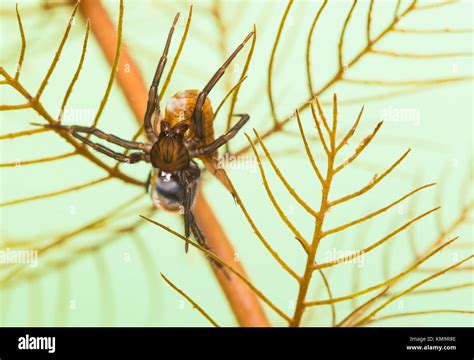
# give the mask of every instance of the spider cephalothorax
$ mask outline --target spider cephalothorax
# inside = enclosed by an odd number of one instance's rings
[[[161,129],[157,139],[153,145],[150,152],[150,160],[152,165],[156,168],[168,173],[172,173],[186,169],[189,165],[190,159],[189,151],[185,145],[184,133],[188,130],[189,125],[183,122],[179,122],[175,126],[171,127],[167,121],[163,120],[161,123]]]
[[[196,195],[198,182],[201,172],[194,158],[198,158],[224,185],[234,196],[232,188],[223,169],[219,168],[217,150],[234,136],[250,118],[248,114],[236,114],[240,119],[227,133],[215,139],[213,127],[214,116],[208,94],[223,75],[229,65],[253,34],[249,33],[242,43],[237,47],[202,90],[186,90],[177,93],[167,102],[165,116],[161,116],[157,93],[160,80],[166,64],[168,52],[175,26],[179,18],[178,13],[169,32],[168,37],[149,90],[147,105],[143,123],[148,143],[124,140],[114,135],[106,133],[96,128],[73,125],[68,126],[58,123],[41,126],[67,132],[95,150],[120,162],[131,163],[142,161],[151,163],[153,168],[147,185],[150,189],[153,201],[156,206],[175,211],[181,209],[184,216],[186,238],[192,232],[202,246],[207,247],[206,241],[192,213],[192,206]],[[117,152],[91,140],[80,133],[92,135],[109,142],[134,151],[129,154]],[[186,252],[189,247],[186,242]]]

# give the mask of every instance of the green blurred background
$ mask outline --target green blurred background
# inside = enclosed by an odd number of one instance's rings
[[[0,288],[1,326],[209,326],[207,321],[159,277],[161,271],[207,310],[223,326],[237,325],[206,260],[194,249],[185,255],[182,242],[152,224],[143,223],[134,234],[118,233],[112,230],[135,222],[151,203],[143,189],[113,179],[77,192],[0,208],[2,247],[37,248],[106,214],[141,193],[143,197],[122,217],[103,228],[66,239],[59,247],[39,259],[39,267],[26,269]],[[414,149],[401,166],[367,195],[331,211],[326,228],[341,224],[384,206],[419,185],[438,181],[437,189],[427,189],[380,216],[324,241],[317,256],[320,262],[332,250],[353,251],[367,246],[415,215],[441,204],[442,222],[448,227],[466,202],[472,202],[472,79],[445,84],[436,84],[407,94],[370,101],[370,97],[405,89],[400,87],[368,86],[340,82],[322,95],[328,115],[333,91],[338,93],[340,133],[350,128],[363,103],[366,109],[359,130],[345,151],[347,155],[381,118],[386,119],[378,136],[356,162],[342,172],[334,187],[334,198],[356,190],[395,161],[408,148]],[[262,132],[270,128],[272,121],[266,89],[269,57],[287,1],[193,1],[194,11],[188,39],[164,99],[171,97],[177,90],[202,88],[230,52],[256,24],[258,36],[251,65],[237,101],[236,112],[248,112],[252,119],[243,131],[250,133],[253,127]],[[206,173],[201,188],[222,223],[252,281],[285,311],[291,315],[297,290],[295,282],[272,260],[223,186]],[[298,1],[292,6],[277,50],[273,73],[273,92],[278,118],[284,119],[309,98],[305,64],[307,34],[321,1]],[[364,257],[363,267],[348,263],[326,271],[335,297],[352,292],[355,276],[360,276],[360,288],[370,286],[403,269],[412,259],[413,242],[420,252],[438,236],[437,215],[431,215]],[[152,79],[173,15],[178,11],[187,16],[189,2],[141,0],[125,2],[124,41],[148,82]],[[79,156],[42,164],[1,168],[1,202],[71,187],[105,175],[103,171]],[[54,56],[72,9],[69,5],[46,10],[34,1],[19,1],[28,47],[20,81],[34,93]],[[302,273],[305,261],[304,253],[291,233],[279,219],[264,190],[258,169],[250,166],[228,170],[248,210],[266,238],[289,264]],[[409,80],[473,76],[472,56],[425,59],[409,59],[368,54],[346,74],[353,79]],[[65,123],[89,124],[96,112],[107,83],[110,69],[91,33],[83,70],[71,97]],[[286,178],[307,202],[317,208],[321,191],[303,150],[295,120],[286,127],[291,134],[277,134],[266,142]],[[322,86],[336,71],[338,38],[351,1],[331,1],[317,25],[311,51],[315,88]],[[472,32],[462,33],[419,34],[391,33],[376,48],[404,53],[431,53],[472,52]],[[79,15],[73,26],[64,51],[41,101],[51,114],[56,114],[80,56],[85,26]],[[71,147],[54,132],[0,141],[2,164],[52,156],[71,151]],[[401,20],[401,27],[421,29],[449,28],[472,29],[472,2],[464,1],[431,10],[420,10]],[[406,297],[391,304],[382,314],[419,310],[454,309],[474,310],[472,286],[454,291]],[[472,210],[466,222],[447,237],[460,236],[459,246],[440,253],[423,266],[428,270],[411,274],[397,289],[402,289],[429,275],[429,269],[445,268],[472,252]],[[116,83],[100,121],[100,129],[130,139],[137,129],[136,121]],[[1,2],[1,65],[12,73],[21,47],[14,10],[15,1]],[[272,190],[283,210],[306,237],[311,237],[313,225],[311,218],[293,201],[265,161]],[[376,324],[391,326],[473,326],[472,315],[434,314],[394,319]],[[368,1],[359,1],[346,32],[345,59],[351,59],[364,45]],[[42,121],[33,110],[1,112],[1,135],[32,128],[28,123]],[[248,45],[210,96],[215,108],[239,77],[248,52]],[[374,35],[389,23],[396,1],[376,1],[373,18]],[[467,263],[468,270],[448,273],[425,287],[440,287],[473,281],[472,263]],[[307,312],[303,325],[324,326],[330,325],[330,307],[321,307]],[[183,227],[178,216],[160,211],[151,217],[180,231]],[[1,104],[23,103],[23,99],[10,88],[1,85]],[[123,167],[128,174],[144,181],[149,171],[146,164]],[[310,288],[310,298],[328,298],[316,273]],[[342,319],[355,304],[350,301],[337,304],[338,320]],[[301,114],[308,135],[317,136],[307,110]],[[174,55],[186,21],[180,22],[169,54]],[[113,19],[118,19],[118,1],[103,1]],[[215,121],[216,134],[224,132],[228,109]],[[241,132],[230,144],[231,152],[247,145]],[[319,142],[311,140],[317,162],[325,162]],[[268,307],[266,311],[275,327],[285,325]],[[11,270],[13,265],[2,265],[1,278]]]

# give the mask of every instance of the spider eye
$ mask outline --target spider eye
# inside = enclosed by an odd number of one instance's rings
[[[160,132],[161,136],[169,138],[172,137],[176,136],[174,135],[176,134],[172,131],[168,130],[165,130]]]
[[[188,130],[189,126],[189,125],[183,122],[181,122],[177,124],[173,127],[174,132],[176,132],[178,134],[182,134],[182,135]]]
[[[165,120],[162,120],[160,123],[160,132],[162,132],[167,133],[170,128],[170,127],[169,123]]]

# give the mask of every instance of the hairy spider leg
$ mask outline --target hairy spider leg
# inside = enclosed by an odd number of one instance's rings
[[[149,193],[149,190],[152,178],[152,172],[150,169],[149,175],[148,173],[147,179],[145,183],[145,192],[148,193]]]
[[[196,157],[208,154],[211,154],[234,137],[237,133],[245,124],[249,120],[250,116],[247,114],[235,114],[234,116],[240,117],[240,120],[225,134],[221,136],[209,144],[195,149],[190,151],[190,155],[193,157]]]
[[[226,69],[244,46],[247,41],[253,36],[254,32],[252,30],[247,36],[244,40],[234,51],[224,63],[216,72],[211,79],[198,96],[196,102],[194,110],[192,115],[191,122],[196,139],[198,143],[205,139],[205,129],[202,116],[202,109],[205,101],[209,93],[219,80],[224,74]]]
[[[210,252],[214,253],[212,249],[210,248],[205,239],[205,237],[195,220],[194,216],[191,211],[191,223],[190,221],[191,230],[193,234],[197,240],[199,245],[203,246],[202,247]],[[222,264],[218,262],[209,256],[207,256],[207,257],[212,264],[214,266],[219,269],[223,271],[225,276],[230,280],[229,274],[225,270]]]
[[[149,161],[149,157],[146,153],[142,152],[134,152],[127,155],[120,153],[114,151],[100,144],[92,142],[92,141],[76,132],[72,132],[74,133],[70,134],[87,145],[91,147],[95,150],[108,156],[120,162],[133,164],[141,161]]]
[[[184,209],[185,236],[186,238],[185,247],[185,251],[187,254],[189,247],[189,239],[190,233],[191,223],[194,222],[194,217],[191,209],[194,196],[195,195],[191,193],[192,191],[189,185],[185,185],[184,194],[184,199],[183,203]],[[199,238],[198,241],[199,243]]]
[[[161,77],[167,61],[167,56],[175,26],[179,18],[180,14],[179,12],[175,17],[172,25],[169,31],[168,37],[161,57],[157,66],[152,83],[149,90],[147,105],[146,110],[144,117],[144,129],[147,136],[150,142],[155,142],[157,137],[152,120],[153,116],[158,119],[160,112],[160,107],[157,96],[157,91]]]
[[[97,151],[110,157],[118,161],[126,163],[135,163],[141,161],[150,161],[148,153],[151,148],[149,144],[125,140],[114,135],[106,133],[96,128],[73,125],[72,126],[68,126],[57,124],[42,124],[32,123],[32,125],[40,126],[70,133],[74,137]],[[101,139],[128,149],[141,150],[144,152],[134,152],[128,155],[116,152],[100,144],[96,143],[78,133],[85,133],[94,135]]]
[[[189,244],[188,242],[191,231],[191,226],[194,221],[194,217],[191,209],[195,198],[197,189],[196,186],[193,186],[199,178],[200,174],[199,166],[192,161],[190,168],[185,170],[180,171],[178,175],[182,184],[184,188],[182,203],[185,229],[185,238],[186,236],[185,250],[186,254],[188,252]],[[205,241],[202,234],[202,240],[198,240],[198,242]]]

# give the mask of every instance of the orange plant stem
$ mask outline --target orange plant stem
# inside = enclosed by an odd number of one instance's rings
[[[217,270],[213,267],[214,272],[221,287],[240,326],[249,327],[270,326],[269,322],[257,297],[242,281],[230,272],[228,279],[221,270]],[[148,95],[147,86],[138,68],[128,52],[126,46],[122,43],[120,59],[116,76],[119,85],[123,92],[128,104],[132,110],[139,125],[142,126]],[[234,261],[235,251],[218,220],[203,195],[199,193],[194,206],[195,216],[203,231],[210,246],[216,254],[225,261],[233,264],[237,271],[246,274],[241,262]],[[99,0],[82,0],[79,9],[83,17],[91,19],[91,29],[96,39],[109,63],[113,63],[115,50],[116,34],[115,26]]]

